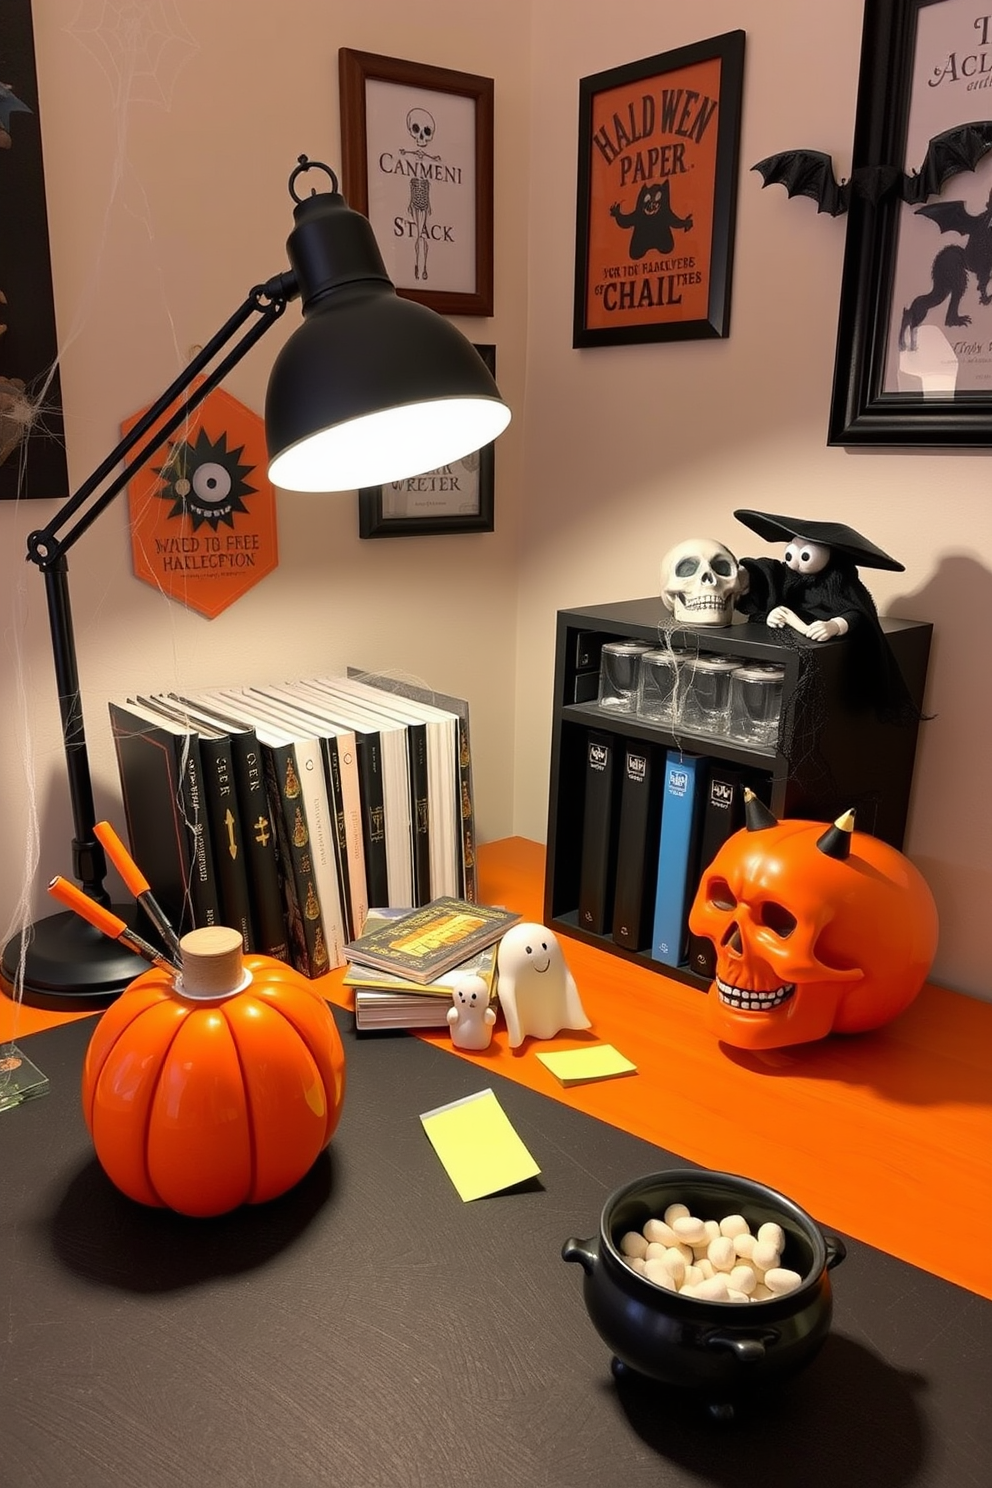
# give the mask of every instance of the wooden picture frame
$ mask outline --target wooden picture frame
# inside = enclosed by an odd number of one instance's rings
[[[359,493],[359,534],[361,538],[376,538],[481,532],[494,531],[494,442],[477,452],[437,470],[384,486],[361,489]],[[474,347],[495,377],[495,345],[483,344]]]
[[[828,444],[838,446],[986,446],[992,442],[992,305],[981,304],[979,274],[966,268],[965,252],[984,251],[992,269],[992,232],[981,225],[992,187],[991,154],[970,171],[957,175],[922,206],[909,204],[890,191],[876,205],[852,192],[846,239]],[[929,142],[938,133],[975,119],[992,118],[992,96],[968,88],[992,63],[992,20],[961,0],[866,0],[852,167],[896,167],[909,175],[919,169]],[[928,212],[937,203],[957,203],[976,215],[973,229],[963,216],[955,228],[940,226]],[[942,286],[943,271],[955,265],[966,286],[957,313],[971,324],[947,325],[948,313],[954,318],[954,294]]]
[[[339,49],[343,191],[351,206],[369,216],[390,277],[401,295],[445,314],[488,316],[493,314],[493,162],[494,120],[493,79],[346,48]]]
[[[577,347],[728,336],[735,222],[745,34],[739,30],[580,79],[579,130],[573,345]]]

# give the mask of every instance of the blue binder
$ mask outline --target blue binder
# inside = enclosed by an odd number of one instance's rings
[[[706,767],[706,757],[682,754],[674,749],[666,752],[662,813],[651,954],[655,961],[678,967],[685,959],[688,933],[686,921],[690,888],[694,886],[703,785]]]

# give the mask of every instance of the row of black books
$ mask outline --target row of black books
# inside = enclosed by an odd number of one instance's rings
[[[344,964],[344,945],[363,930],[370,905],[417,907],[440,895],[476,899],[473,792],[467,703],[394,678],[349,669],[349,673],[269,686],[153,694],[110,701],[109,710],[131,852],[178,932],[215,923],[239,929],[246,949],[284,960],[310,978]]]
[[[749,787],[764,798],[768,780],[715,759],[624,738],[592,728],[586,736],[582,842],[577,923],[593,935],[612,936],[614,943],[630,951],[649,952],[652,959],[712,979],[716,958],[710,940],[689,933],[687,918],[700,877],[726,839],[744,825],[744,788]]]

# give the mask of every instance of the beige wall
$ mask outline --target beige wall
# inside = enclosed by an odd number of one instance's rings
[[[942,927],[934,978],[977,995],[992,997],[986,926],[992,902],[992,810],[985,772],[992,711],[988,664],[992,594],[992,471],[988,453],[854,452],[825,447],[846,219],[817,215],[814,203],[762,185],[750,165],[776,150],[802,146],[830,152],[839,177],[850,172],[863,0],[838,0],[829,10],[771,0],[704,0],[689,8],[632,0],[609,16],[592,0],[536,0],[532,54],[534,82],[528,225],[530,236],[525,472],[528,500],[519,571],[515,824],[523,834],[540,835],[545,822],[554,614],[560,608],[658,593],[658,559],[678,540],[699,533],[720,538],[739,554],[773,552],[732,517],[735,507],[750,507],[847,522],[904,562],[905,574],[864,574],[883,613],[930,620],[935,626],[927,704],[936,717],[924,726],[906,849],[933,887]],[[730,337],[721,341],[570,350],[577,78],[739,27],[747,34],[739,198]]]
[[[731,515],[741,505],[847,521],[905,562],[906,574],[869,576],[880,609],[936,623],[930,690],[907,848],[933,886],[943,923],[935,978],[979,996],[992,996],[982,928],[992,897],[986,847],[992,824],[982,775],[991,714],[986,662],[992,535],[987,454],[832,450],[824,445],[845,224],[761,184],[748,165],[776,149],[801,144],[830,151],[841,175],[849,169],[863,0],[837,0],[823,26],[804,8],[757,0],[676,8],[635,0],[610,13],[586,0],[427,0],[415,8],[388,0],[363,8],[321,0],[286,0],[282,6],[176,0],[191,45],[165,48],[159,70],[182,56],[166,107],[115,91],[95,56],[103,6],[34,0],[69,456],[77,485],[113,444],[119,420],[155,396],[254,283],[282,267],[290,214],[284,183],[299,152],[338,163],[337,49],[341,44],[485,74],[496,78],[496,318],[460,322],[474,338],[498,343],[500,382],[517,415],[498,448],[498,531],[490,536],[359,542],[354,497],[279,496],[281,568],[214,622],[184,611],[133,580],[123,502],[78,544],[71,561],[81,672],[100,811],[120,814],[106,719],[106,697],[141,689],[243,682],[354,664],[398,668],[471,699],[481,837],[545,834],[555,610],[657,592],[659,556],[678,539],[703,531],[746,553],[766,551]],[[725,341],[575,351],[570,347],[578,77],[738,27],[748,34],[731,336]],[[12,915],[27,877],[35,913],[49,908],[38,885],[69,866],[69,823],[40,578],[22,559],[25,533],[54,514],[51,502],[0,510],[6,652],[0,695],[9,725],[0,788],[10,854],[0,869],[0,922]],[[229,391],[259,409],[277,330],[228,381]],[[32,854],[23,759],[34,765],[41,861]]]
[[[473,340],[497,342],[500,383],[515,408],[523,408],[526,316],[526,217],[521,209],[529,146],[528,6],[516,0],[471,12],[457,0],[359,7],[327,0],[286,0],[279,6],[235,0],[177,0],[174,6],[107,7],[84,0],[35,0],[34,13],[71,480],[77,486],[117,442],[119,421],[152,400],[178,372],[192,346],[209,338],[254,285],[286,267],[285,241],[293,222],[287,180],[301,152],[339,166],[338,47],[345,45],[494,77],[498,134],[495,317],[459,322]],[[120,822],[119,793],[106,713],[107,697],[142,690],[256,682],[356,666],[398,670],[470,699],[476,741],[479,834],[490,839],[512,832],[514,607],[524,419],[520,416],[500,443],[498,524],[496,534],[368,541],[358,538],[357,496],[278,495],[280,567],[212,622],[165,599],[132,576],[125,500],[114,504],[76,546],[69,560],[81,679],[99,811]],[[38,501],[0,510],[4,657],[0,696],[9,731],[0,760],[0,796],[9,854],[0,865],[0,930],[14,914],[26,878],[35,914],[54,908],[41,888],[55,872],[71,872],[71,836],[42,581],[23,558],[25,533],[52,518],[56,504]],[[108,79],[100,60],[121,56],[122,38],[105,29],[119,8],[126,22],[181,16],[189,41],[140,35],[132,98],[122,72]],[[300,315],[296,306],[226,382],[229,391],[260,412],[271,358]],[[33,765],[41,850],[36,873],[24,861],[29,832],[24,760]],[[169,103],[145,101],[164,82]],[[155,77],[143,70],[157,56]]]

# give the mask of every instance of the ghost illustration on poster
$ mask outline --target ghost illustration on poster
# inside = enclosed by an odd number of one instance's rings
[[[585,1029],[591,1026],[582,1006],[574,979],[566,964],[556,936],[544,926],[533,922],[522,922],[512,927],[501,939],[498,952],[498,977],[499,999],[505,1017],[511,1049],[518,1047],[527,1036],[550,1040],[563,1029]]]

